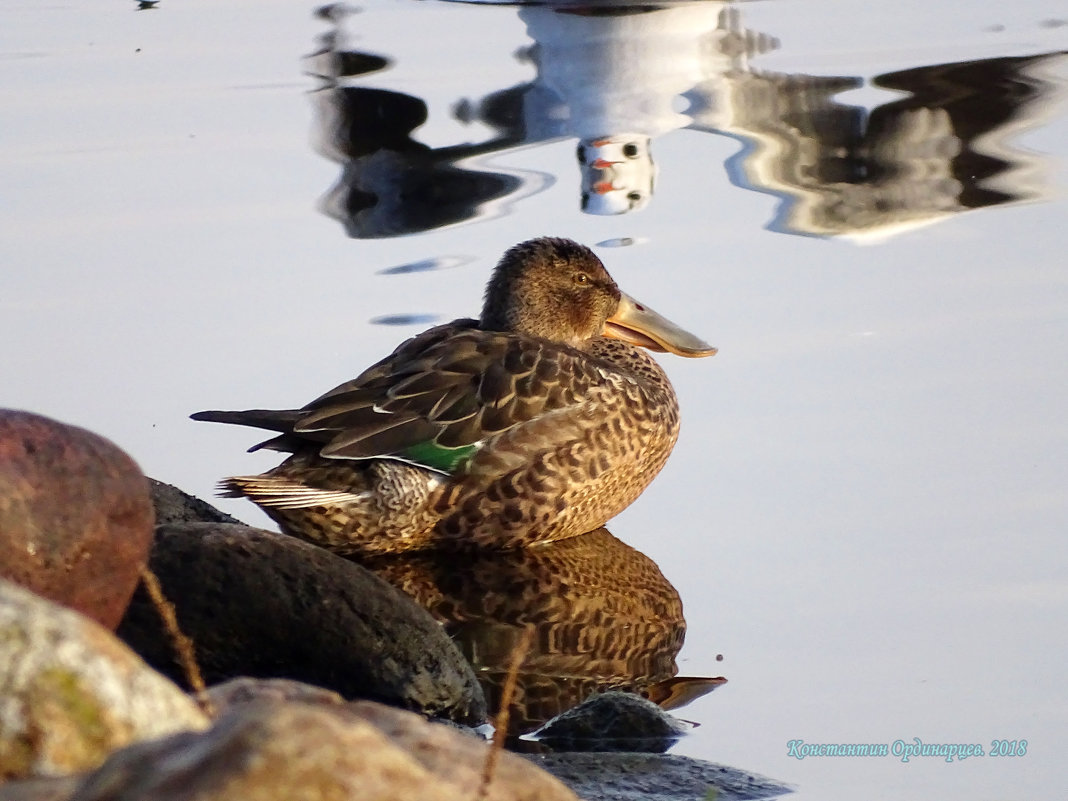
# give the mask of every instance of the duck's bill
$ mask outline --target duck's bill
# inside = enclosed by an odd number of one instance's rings
[[[686,357],[704,357],[714,355],[718,350],[696,336],[684,330],[643,304],[622,293],[618,309],[606,322],[603,335],[625,341],[658,352],[669,352]]]

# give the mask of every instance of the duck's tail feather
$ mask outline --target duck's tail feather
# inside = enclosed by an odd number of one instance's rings
[[[351,492],[343,490],[332,490],[309,486],[285,477],[264,474],[248,476],[235,476],[220,481],[217,488],[221,497],[246,497],[261,506],[282,509],[296,509],[314,507],[325,507],[362,502],[369,496],[369,492]]]
[[[240,411],[207,410],[195,413],[189,417],[194,420],[242,425],[285,433],[290,433],[300,414],[299,410],[265,410],[255,409]]]

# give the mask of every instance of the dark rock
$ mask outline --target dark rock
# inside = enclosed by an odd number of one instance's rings
[[[346,801],[469,801],[476,795],[488,745],[406,712],[364,702],[338,707],[313,706],[299,703],[255,701],[232,708],[205,734],[175,736],[121,750],[82,784],[69,801],[234,801]],[[578,801],[577,797],[554,778],[513,754],[501,753],[486,801]]]
[[[663,753],[693,726],[669,715],[654,703],[634,694],[623,692],[606,692],[592,696],[578,706],[555,717],[535,732],[523,738],[541,742],[555,751],[614,751]]]
[[[0,584],[0,780],[62,775],[96,768],[113,750],[139,740],[158,737],[178,731],[207,728],[208,720],[187,694],[152,670],[109,631],[92,621],[4,579]]]
[[[88,431],[26,412],[0,409],[0,575],[81,612],[112,629],[117,624],[136,585],[151,542],[153,512],[146,479],[132,459],[112,443]]]
[[[171,485],[149,478],[150,491],[155,513],[156,525],[191,522],[240,523],[240,521],[214,507],[210,504]]]
[[[529,760],[556,776],[582,798],[600,801],[704,801],[713,797],[716,801],[743,801],[776,797],[793,792],[793,788],[762,776],[733,768],[683,756],[621,753],[566,753],[526,756]]]
[[[291,679],[334,690],[347,698],[367,698],[467,723],[478,723],[485,717],[485,702],[471,669],[437,623],[405,595],[356,564],[317,547],[288,536],[232,524],[188,523],[158,527],[149,563],[178,615],[180,628],[195,644],[197,661],[208,685],[241,676]],[[170,638],[163,632],[157,612],[147,595],[139,587],[117,632],[152,665],[184,685],[185,675],[176,664]]]

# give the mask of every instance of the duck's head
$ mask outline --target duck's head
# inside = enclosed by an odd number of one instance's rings
[[[716,349],[620,291],[600,260],[590,249],[571,240],[560,238],[537,238],[518,244],[507,251],[498,264],[487,287],[480,325],[484,330],[511,331],[579,347],[600,336],[614,337],[656,351],[667,351],[687,357],[711,356]]]

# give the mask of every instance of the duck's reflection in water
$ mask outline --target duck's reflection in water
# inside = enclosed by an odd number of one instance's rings
[[[433,553],[375,559],[363,564],[425,606],[445,627],[475,669],[491,710],[499,709],[501,689],[515,648],[526,626],[534,629],[533,645],[523,662],[511,708],[510,736],[526,733],[598,691],[620,689],[641,694],[671,710],[707,693],[727,680],[722,678],[677,677],[676,659],[685,637],[682,600],[652,560],[602,528],[581,536],[509,552]]]

